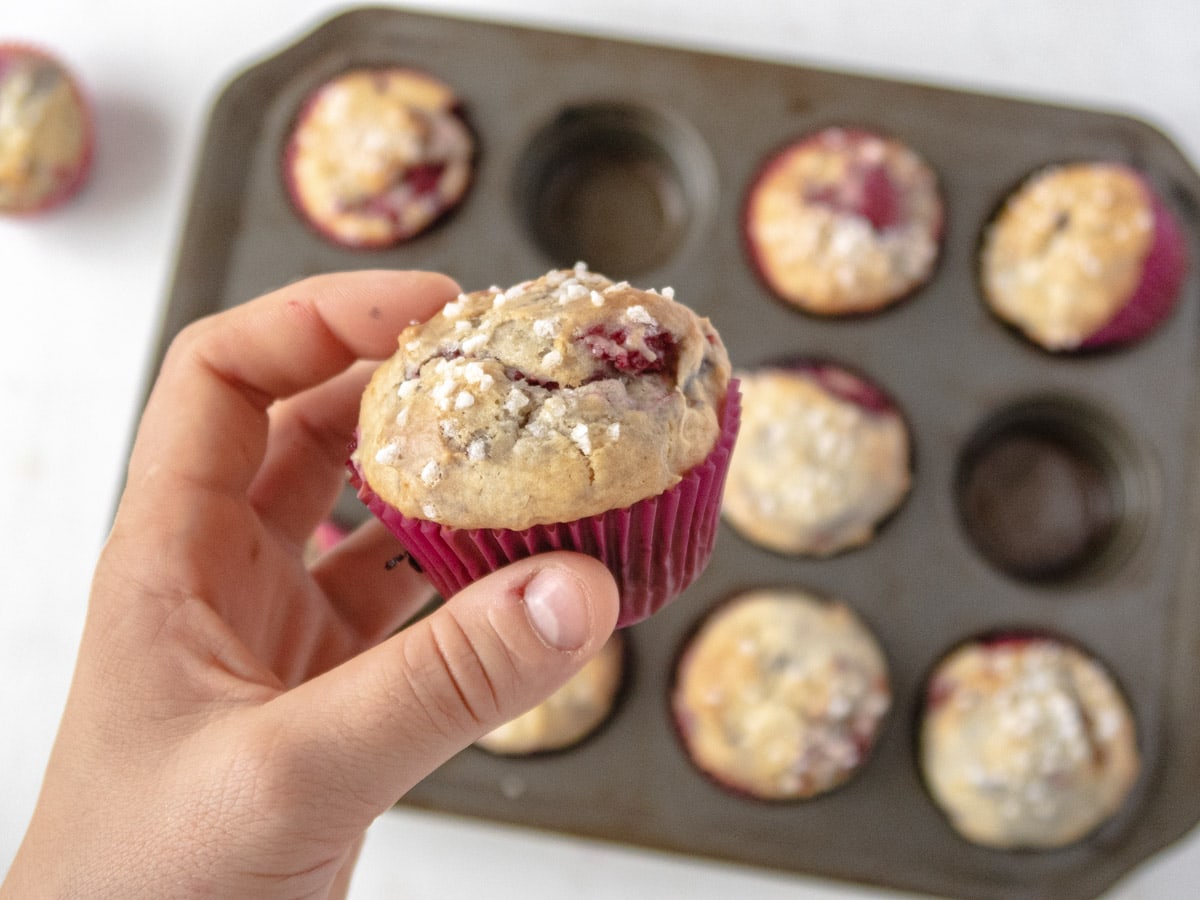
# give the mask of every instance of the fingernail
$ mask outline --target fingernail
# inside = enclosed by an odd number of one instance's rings
[[[525,587],[523,597],[529,620],[534,629],[546,644],[556,649],[565,651],[577,649],[587,641],[589,631],[588,610],[584,595],[578,582],[567,573],[557,568],[546,568],[539,571]]]

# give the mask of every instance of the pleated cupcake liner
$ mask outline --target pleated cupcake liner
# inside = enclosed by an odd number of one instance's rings
[[[361,499],[399,541],[442,596],[448,598],[480,578],[515,561],[556,549],[585,553],[603,562],[615,578],[620,598],[619,629],[644,620],[681,594],[707,567],[714,549],[719,528],[721,495],[740,420],[740,396],[735,379],[729,385],[721,414],[721,431],[706,460],[684,474],[680,482],[664,492],[622,508],[567,522],[534,525],[523,530],[482,528],[460,529],[405,515],[376,494],[364,480],[355,462],[349,463],[351,481]]]

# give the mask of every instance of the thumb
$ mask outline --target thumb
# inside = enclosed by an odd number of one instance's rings
[[[282,696],[273,703],[282,719],[277,723],[287,744],[302,751],[292,757],[307,785],[328,782],[347,803],[362,806],[363,827],[438,766],[478,738],[546,699],[601,649],[613,630],[618,612],[617,591],[610,572],[595,558],[557,551],[517,562],[463,589],[441,608],[374,648]]]

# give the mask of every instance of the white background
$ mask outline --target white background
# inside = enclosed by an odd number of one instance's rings
[[[289,43],[340,7],[320,0],[207,0],[203,3],[166,3],[159,0],[6,0],[0,7],[0,38],[31,41],[55,49],[77,70],[95,98],[99,119],[99,156],[90,187],[69,206],[35,221],[0,220],[0,549],[0,869],[8,868],[32,808],[70,676],[94,559],[106,532],[171,273],[203,124],[216,91],[241,68]],[[1200,9],[1193,0],[1005,0],[738,0],[455,0],[426,2],[412,8],[731,52],[1134,113],[1159,126],[1200,166]],[[431,898],[489,895],[500,898],[734,897],[789,898],[877,897],[877,892],[409,812],[388,813],[370,832],[351,896]],[[1131,875],[1112,898],[1192,898],[1200,875],[1200,833]]]

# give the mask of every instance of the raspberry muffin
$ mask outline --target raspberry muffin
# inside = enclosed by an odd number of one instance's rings
[[[807,799],[845,783],[867,759],[891,701],[886,661],[872,634],[846,605],[795,589],[760,589],[746,592],[717,607],[685,647],[676,671],[670,704],[685,753],[702,772],[727,789],[764,800]]]
[[[625,645],[624,632],[615,632],[597,655],[563,686],[544,702],[479,739],[475,745],[496,755],[521,756],[566,749],[576,745],[595,732],[609,717],[614,707],[623,678]]]
[[[474,140],[462,116],[458,99],[449,87],[426,73],[394,67],[351,70],[323,84],[307,100],[294,126],[284,154],[285,181],[295,207],[318,232],[338,244],[361,249],[391,246],[421,233],[459,203],[468,189],[473,170]]]
[[[745,238],[751,259],[765,284],[779,297],[809,313],[832,316],[875,312],[912,293],[930,277],[938,257],[943,221],[943,207],[935,175],[928,165],[904,143],[859,129],[833,128],[802,138],[774,155],[764,166],[749,190],[744,217]]]
[[[1034,175],[1008,198],[985,234],[981,257],[981,280],[986,302],[996,316],[1048,351],[1069,351],[1129,343],[1145,335],[1167,316],[1177,300],[1187,267],[1186,242],[1177,223],[1143,175],[1124,165],[1109,163],[1081,163],[1051,167]]]
[[[742,428],[731,462],[722,504],[725,520],[750,541],[779,553],[824,557],[869,543],[879,523],[897,509],[908,494],[912,482],[909,431],[903,418],[886,394],[864,378],[832,363],[801,362],[737,373],[743,400]]]
[[[62,64],[45,52],[21,45],[0,43],[0,213],[20,215],[39,212],[63,203],[81,188],[89,172],[93,154],[93,126],[89,108],[75,80]]]
[[[1140,767],[1133,716],[1107,670],[1081,650],[1047,636],[1019,635],[968,642],[952,652],[939,664],[928,682],[926,704],[920,729],[919,763],[930,794],[960,835],[977,844],[1004,849],[1050,849],[1080,841],[1119,810],[1137,777]]]
[[[576,549],[606,561],[622,591],[621,625],[639,620],[682,591],[706,565],[715,540],[720,493],[739,415],[726,350],[711,324],[674,299],[672,290],[648,291],[612,281],[580,265],[505,289],[493,288],[460,296],[427,322],[409,327],[399,337],[399,351],[379,368],[364,393],[351,471],[365,501],[392,529],[445,597],[506,562],[548,549]]]

